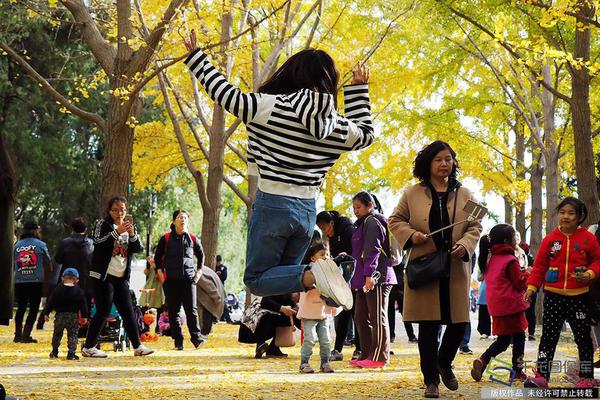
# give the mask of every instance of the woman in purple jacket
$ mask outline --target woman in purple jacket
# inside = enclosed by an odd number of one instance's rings
[[[353,208],[357,220],[355,224],[356,228],[352,238],[352,255],[356,260],[356,268],[351,283],[351,288],[356,293],[355,314],[355,323],[361,339],[361,358],[351,361],[351,365],[363,368],[381,368],[389,361],[390,337],[387,313],[389,296],[392,285],[397,283],[390,256],[390,241],[386,219],[382,214],[375,211],[376,206],[381,211],[378,201],[367,192],[360,192],[353,197]]]

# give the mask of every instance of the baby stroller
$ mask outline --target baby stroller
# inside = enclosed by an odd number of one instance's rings
[[[230,293],[226,296],[225,303],[225,309],[224,316],[227,323],[234,324],[240,324],[243,313],[243,310],[238,299],[235,295]]]

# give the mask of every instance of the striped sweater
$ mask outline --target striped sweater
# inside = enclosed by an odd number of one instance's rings
[[[305,89],[290,94],[278,95],[255,93],[245,94],[228,82],[211,63],[201,50],[193,51],[185,62],[212,99],[226,110],[242,120],[246,125],[249,137],[248,154],[248,166],[250,174],[259,176],[258,188],[265,193],[308,199],[316,197],[323,178],[343,152],[367,148],[373,141],[373,128],[367,84],[344,86],[345,117],[337,114],[333,95],[325,93],[320,93]]]

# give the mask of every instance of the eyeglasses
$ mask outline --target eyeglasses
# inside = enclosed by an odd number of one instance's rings
[[[120,208],[122,209],[111,209],[110,212],[119,213],[126,213],[126,209],[124,208]]]

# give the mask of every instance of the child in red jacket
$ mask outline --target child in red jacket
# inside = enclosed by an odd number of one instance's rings
[[[577,198],[567,197],[557,206],[559,227],[543,239],[530,276],[527,282],[528,287],[524,298],[529,302],[534,294],[543,284],[545,289],[543,308],[543,327],[542,336],[538,350],[538,358],[534,377],[530,377],[525,383],[525,387],[547,388],[555,351],[560,335],[560,331],[565,321],[569,322],[577,345],[580,357],[579,381],[575,384],[577,388],[590,388],[594,386],[593,373],[593,350],[590,327],[589,288],[591,281],[600,275],[600,246],[594,235],[579,226],[586,218],[587,212],[585,204]]]
[[[486,247],[484,240],[480,246],[480,255],[484,260],[491,249],[491,255],[484,272],[485,276],[487,305],[493,320],[492,333],[498,337],[482,355],[479,359],[474,360],[471,375],[475,381],[480,381],[484,371],[491,358],[496,356],[505,351],[512,341],[513,347],[513,354],[512,361],[515,374],[512,379],[526,379],[522,366],[525,344],[525,331],[528,325],[525,313],[530,305],[523,299],[528,273],[521,270],[519,262],[515,255],[517,241],[514,228],[506,224],[500,224],[493,227],[489,234],[489,243]]]

